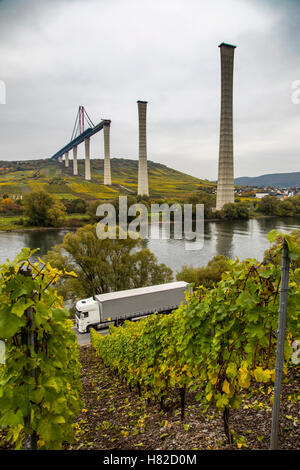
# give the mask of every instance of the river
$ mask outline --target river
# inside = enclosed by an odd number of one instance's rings
[[[185,241],[180,239],[158,240],[144,240],[142,245],[152,251],[161,263],[165,263],[176,273],[183,265],[202,266],[217,254],[221,254],[233,258],[237,257],[241,260],[250,257],[261,260],[265,251],[270,245],[267,239],[267,233],[274,228],[287,233],[295,229],[300,229],[300,216],[290,218],[267,218],[233,221],[204,222],[204,244],[202,249],[189,251],[185,249]],[[0,233],[0,263],[4,263],[7,258],[12,260],[22,247],[40,248],[38,255],[42,256],[54,245],[62,242],[64,236],[67,232],[65,229],[56,231],[1,232]]]

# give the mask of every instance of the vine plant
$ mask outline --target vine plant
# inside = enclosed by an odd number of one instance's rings
[[[76,336],[72,331],[72,321],[68,319],[69,312],[62,307],[62,298],[58,296],[53,287],[62,275],[74,275],[70,273],[62,273],[41,261],[34,263],[30,259],[34,252],[25,247],[13,261],[0,266],[0,340],[4,341],[6,351],[4,364],[0,365],[0,426],[7,430],[7,440],[17,448],[24,447],[25,437],[30,438],[31,448],[46,449],[60,449],[64,441],[71,442],[73,435],[73,420],[81,406],[81,393],[80,368]]]

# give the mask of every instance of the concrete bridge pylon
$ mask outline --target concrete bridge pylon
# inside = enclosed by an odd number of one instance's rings
[[[139,153],[138,176],[138,195],[143,196],[149,196],[148,180],[147,159],[147,130],[146,125],[147,101],[137,101],[138,107],[139,136]]]
[[[224,43],[220,43],[221,71],[221,104],[219,152],[218,175],[217,192],[216,209],[221,210],[225,203],[234,203],[234,176],[233,153],[233,72],[235,46]]]
[[[84,142],[85,142],[85,180],[91,180],[91,174],[90,155],[90,139],[91,138],[87,137]]]
[[[110,127],[111,121],[106,120],[108,121],[105,121],[103,126],[104,144],[104,185],[110,185],[112,184],[111,179],[111,172],[110,151]]]

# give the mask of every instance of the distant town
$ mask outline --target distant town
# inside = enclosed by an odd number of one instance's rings
[[[300,187],[295,187],[279,188],[267,186],[265,187],[257,187],[248,186],[236,189],[235,190],[235,196],[238,197],[247,197],[247,198],[251,197],[261,199],[266,196],[272,196],[278,198],[279,200],[283,200],[287,198],[296,196],[300,194]]]

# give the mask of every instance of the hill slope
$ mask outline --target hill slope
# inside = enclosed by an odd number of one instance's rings
[[[295,186],[300,187],[300,172],[290,172],[292,173],[287,173],[267,174],[256,177],[240,177],[235,179],[234,181],[236,185],[247,186],[256,186],[261,187],[267,186],[280,187],[282,188]]]
[[[78,160],[79,176],[72,176],[72,160],[68,169],[64,164],[49,160],[36,160],[13,162],[0,162],[0,195],[5,193],[16,196],[26,193],[33,189],[42,189],[54,194],[59,198],[72,199],[80,197],[88,200],[103,199],[111,199],[121,195],[137,195],[138,161],[119,158],[111,159],[112,180],[113,184],[109,186],[103,185],[103,159],[91,159],[91,165],[92,181],[84,181],[84,160]],[[161,164],[148,161],[149,188],[151,198],[162,198],[185,197],[198,189],[209,187],[215,187],[215,183],[199,179],[173,169]]]

